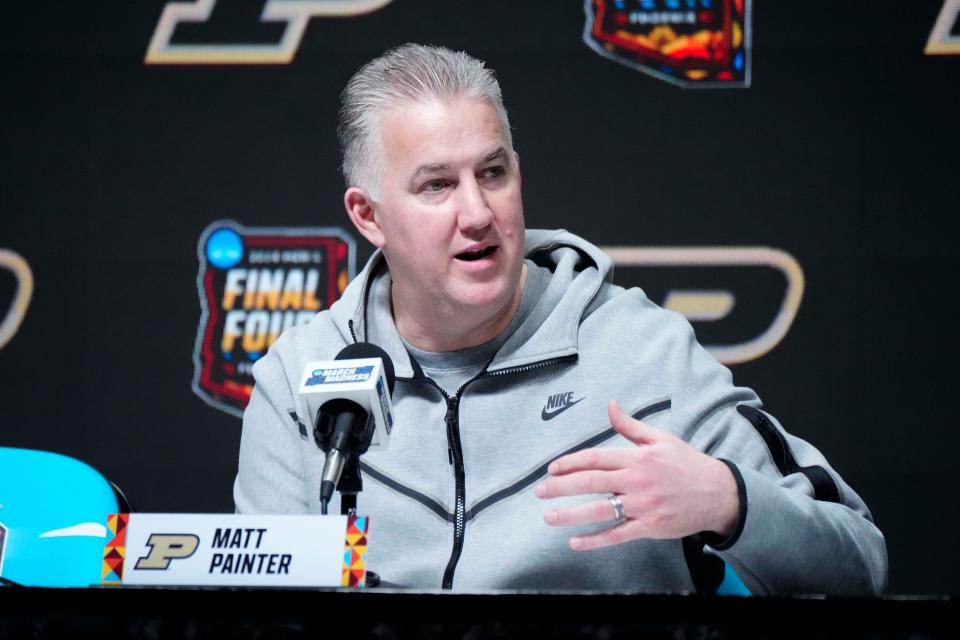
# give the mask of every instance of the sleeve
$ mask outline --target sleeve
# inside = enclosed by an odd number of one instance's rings
[[[753,594],[780,594],[819,593],[841,595],[879,595],[887,586],[887,558],[885,540],[862,499],[843,480],[814,446],[785,432],[777,421],[761,409],[761,402],[752,390],[734,386],[729,370],[714,359],[696,341],[691,328],[685,320],[674,315],[669,340],[686,356],[677,363],[673,408],[675,425],[693,446],[727,463],[737,482],[740,495],[740,520],[733,534],[725,540],[711,533],[704,536],[708,549],[730,564]]]
[[[239,455],[238,473],[234,485],[234,500],[237,513],[305,514],[309,511],[303,467],[302,443],[298,425],[289,413],[294,406],[293,397],[276,357],[268,353],[254,368],[255,385],[247,408],[244,413]]]

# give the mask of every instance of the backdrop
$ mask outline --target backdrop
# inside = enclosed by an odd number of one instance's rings
[[[815,443],[867,502],[889,542],[892,593],[960,593],[959,564],[949,532],[960,526],[954,488],[957,484],[955,291],[960,95],[960,3],[697,0],[466,2],[433,0],[101,2],[33,2],[7,7],[0,28],[3,98],[0,102],[0,445],[55,450],[87,461],[119,484],[142,511],[230,511],[240,429],[239,413],[249,392],[249,368],[283,329],[328,306],[371,252],[344,217],[335,130],[339,91],[358,66],[391,46],[414,40],[465,49],[498,71],[522,163],[527,226],[567,228],[611,250],[618,284],[643,287],[654,300],[687,314],[701,338],[791,431]]]

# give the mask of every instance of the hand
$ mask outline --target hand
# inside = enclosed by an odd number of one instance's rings
[[[620,496],[627,520],[600,532],[571,538],[569,544],[574,550],[586,550],[618,544],[640,538],[675,539],[703,531],[712,531],[724,536],[731,535],[739,516],[739,500],[736,482],[729,468],[723,463],[697,450],[672,434],[632,418],[612,400],[607,404],[611,424],[620,434],[640,446],[627,448],[595,448],[583,450],[557,459],[549,465],[548,472],[553,477],[536,486],[535,493],[541,499],[586,494],[610,493]],[[544,515],[546,524],[557,526],[588,524],[611,520],[616,516],[608,498],[571,507],[546,511]]]

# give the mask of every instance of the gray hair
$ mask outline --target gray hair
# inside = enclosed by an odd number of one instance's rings
[[[512,138],[506,111],[503,105],[501,91],[493,70],[484,67],[484,63],[463,52],[455,52],[447,48],[409,43],[390,50],[360,68],[348,82],[342,93],[338,133],[343,161],[342,170],[347,186],[359,186],[375,194],[383,167],[382,141],[379,136],[379,121],[382,114],[403,104],[433,98],[465,97],[488,100],[498,113],[508,151],[512,151]]]

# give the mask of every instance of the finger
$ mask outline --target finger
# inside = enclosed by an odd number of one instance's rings
[[[588,494],[619,493],[618,489],[623,483],[620,471],[581,471],[571,474],[547,479],[535,488],[535,494],[538,498],[545,499],[558,497]]]
[[[588,551],[594,549],[616,545],[643,537],[643,526],[637,520],[627,520],[625,522],[592,534],[570,538],[569,545],[574,551]]]
[[[559,458],[550,463],[548,470],[549,474],[556,476],[584,470],[614,470],[628,468],[634,451],[622,448],[589,448]]]
[[[612,505],[609,500],[599,500],[567,508],[550,510],[544,513],[544,521],[551,526],[564,526],[595,523],[613,520],[617,517]]]
[[[662,438],[666,432],[634,418],[623,411],[619,404],[614,400],[609,400],[608,405],[608,413],[611,424],[619,433],[636,444],[651,444]]]

